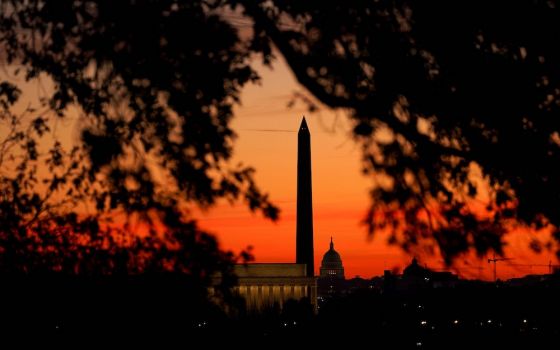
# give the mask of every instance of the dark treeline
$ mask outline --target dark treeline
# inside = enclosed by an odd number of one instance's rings
[[[509,287],[475,283],[452,288],[430,289],[393,293],[383,293],[377,289],[360,289],[346,295],[321,300],[318,314],[314,315],[309,303],[292,301],[286,303],[282,311],[273,310],[257,315],[249,315],[232,308],[226,313],[218,305],[201,302],[202,298],[188,281],[181,277],[159,275],[155,277],[64,279],[51,276],[45,277],[5,279],[1,293],[4,302],[1,317],[2,339],[6,340],[17,334],[23,342],[39,341],[43,344],[71,346],[74,340],[88,340],[93,344],[111,344],[115,341],[125,341],[129,344],[148,342],[169,342],[192,345],[201,340],[207,346],[254,347],[264,345],[288,346],[294,342],[328,346],[338,342],[346,342],[407,348],[517,346],[527,347],[544,346],[557,338],[560,333],[560,320],[557,316],[560,309],[559,285],[524,287]]]
[[[368,333],[369,341],[408,347],[432,348],[437,347],[464,348],[464,346],[477,347],[515,345],[543,345],[559,335],[560,322],[556,316],[560,307],[560,303],[557,297],[558,287],[499,288],[493,285],[482,286],[478,285],[446,289],[437,289],[385,295],[375,291],[358,292],[342,298],[326,301],[317,319],[317,326],[328,334],[334,334],[341,339],[362,337]]]
[[[207,325],[210,319],[215,326],[217,321],[225,321],[225,314],[220,306],[208,301],[206,291],[198,282],[190,281],[185,275],[175,274],[160,274],[133,276],[71,277],[53,273],[43,275],[2,277],[0,293],[2,311],[0,315],[0,341],[3,343],[17,338],[20,342],[36,342],[42,345],[70,345],[77,341],[81,344],[96,343],[105,344],[113,340],[121,340],[131,344],[140,343],[147,340],[170,340],[188,337],[196,329]]]

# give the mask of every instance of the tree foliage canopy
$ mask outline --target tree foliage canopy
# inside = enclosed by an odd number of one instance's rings
[[[439,249],[447,262],[473,248],[480,256],[490,249],[502,253],[503,235],[515,224],[556,229],[560,220],[556,204],[560,198],[557,162],[560,155],[558,107],[560,58],[553,45],[560,32],[558,9],[549,1],[492,2],[474,1],[357,1],[331,2],[286,0],[280,1],[84,1],[9,1],[0,3],[0,59],[27,81],[47,76],[55,83],[51,94],[41,98],[40,107],[16,111],[22,88],[8,79],[0,83],[0,117],[3,124],[0,158],[2,268],[33,269],[27,258],[31,251],[37,254],[36,266],[69,270],[46,256],[62,245],[70,246],[78,260],[88,251],[105,251],[111,256],[108,271],[120,260],[125,270],[145,270],[146,260],[124,248],[118,252],[111,249],[130,226],[118,230],[109,222],[118,212],[150,224],[154,235],[116,246],[151,247],[148,253],[162,270],[182,266],[183,270],[207,276],[221,266],[198,262],[232,262],[232,256],[219,251],[213,239],[198,229],[188,213],[193,205],[208,207],[221,198],[245,201],[250,208],[274,219],[278,211],[254,183],[251,168],[229,164],[235,135],[229,124],[243,85],[260,79],[253,66],[256,58],[273,65],[276,52],[284,57],[300,83],[324,106],[347,109],[354,124],[354,137],[363,149],[363,171],[377,181],[371,191],[372,205],[366,221],[372,233],[379,229],[390,229],[391,241],[409,249],[425,246]],[[68,151],[59,141],[48,142],[54,122],[67,118],[71,106],[80,109],[80,143]],[[231,16],[244,17],[251,26],[242,33]],[[200,246],[203,258],[188,255]],[[47,166],[49,173],[38,176],[39,168]],[[164,239],[154,232],[165,226]],[[161,260],[162,246],[169,255]],[[185,255],[181,266],[175,257]]]

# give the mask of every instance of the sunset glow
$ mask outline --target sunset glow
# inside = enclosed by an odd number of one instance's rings
[[[366,227],[361,223],[369,205],[368,190],[370,179],[361,175],[360,150],[350,136],[351,126],[342,111],[334,111],[324,108],[315,113],[309,113],[301,103],[291,108],[287,106],[294,92],[304,92],[280,57],[275,63],[272,70],[266,67],[260,67],[261,84],[246,86],[242,96],[242,105],[236,109],[233,127],[238,135],[233,163],[240,162],[255,167],[258,184],[270,194],[272,201],[281,208],[280,220],[274,223],[252,213],[242,205],[230,205],[224,202],[199,215],[199,222],[202,227],[217,235],[224,248],[237,252],[251,246],[256,262],[295,262],[296,165],[297,161],[297,129],[304,114],[307,119],[311,133],[315,251],[315,266],[317,271],[323,254],[328,250],[328,242],[332,236],[341,255],[347,276],[370,277],[383,274],[384,270],[401,270],[410,263],[412,257],[397,247],[388,245],[383,235],[368,237]],[[533,273],[548,273],[548,261],[555,261],[554,253],[545,252],[536,254],[528,249],[530,237],[515,232],[507,238],[510,243],[506,248],[506,255],[516,257],[513,261],[501,263],[498,268],[498,278],[511,278]],[[466,278],[476,278],[493,279],[492,267],[485,259],[472,258],[458,260],[455,271]],[[439,269],[444,266],[439,257],[424,256],[423,262],[432,268]]]

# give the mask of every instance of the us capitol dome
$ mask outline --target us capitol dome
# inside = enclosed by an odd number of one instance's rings
[[[322,261],[320,269],[320,277],[325,278],[323,277],[332,278],[337,278],[344,279],[344,269],[341,258],[338,252],[334,248],[334,244],[331,236],[330,248],[324,255]]]

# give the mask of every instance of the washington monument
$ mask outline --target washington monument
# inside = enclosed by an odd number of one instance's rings
[[[311,277],[314,276],[314,261],[313,238],[312,189],[311,164],[310,133],[304,116],[301,123],[298,134],[298,148],[297,171],[297,207],[296,242],[296,264],[306,264],[307,276]]]

